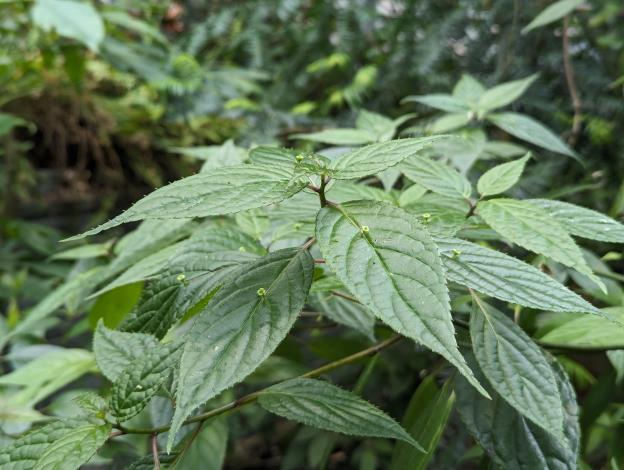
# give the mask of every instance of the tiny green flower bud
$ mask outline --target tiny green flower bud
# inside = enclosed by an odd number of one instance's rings
[[[300,162],[304,160],[304,156],[302,154],[298,154],[297,156],[296,154],[295,160],[296,158],[297,162]]]
[[[257,295],[261,297],[264,297],[266,294],[266,289],[262,288],[259,288],[257,291]]]
[[[179,274],[176,278],[177,281],[180,282],[184,282],[186,280],[186,276],[183,274]]]
[[[452,258],[458,258],[461,254],[461,250],[457,249],[453,249],[452,252]]]
[[[364,225],[362,226],[361,227],[361,232],[364,233],[368,233],[370,229],[369,228],[368,226]]]
[[[431,214],[427,213],[423,213],[422,216],[423,223],[427,224],[430,220],[431,218]]]
[[[239,252],[245,252],[247,251],[245,247],[241,246],[240,248],[239,246]]]

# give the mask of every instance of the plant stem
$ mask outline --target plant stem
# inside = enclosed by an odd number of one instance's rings
[[[396,335],[388,339],[358,352],[310,371],[298,377],[309,378],[317,377],[340,367],[354,363],[361,359],[375,354],[384,349],[389,347],[403,339],[401,335]],[[186,420],[183,424],[188,424],[205,421],[211,418],[242,407],[256,401],[260,395],[265,389],[263,389],[244,396],[232,402],[204,413],[194,416]],[[109,437],[114,437],[123,434],[148,434],[157,435],[168,431],[171,427],[168,425],[150,429],[130,428],[119,426],[119,431],[112,432]]]
[[[154,433],[151,438],[151,446],[153,457],[154,465],[154,469],[156,470],[160,470],[161,467],[158,452],[158,447],[157,440],[158,434]]]
[[[325,194],[325,188],[327,183],[327,179],[323,176],[321,176],[321,181],[318,194],[319,194],[320,203],[321,207],[326,207],[324,206],[328,203],[327,202]]]
[[[574,112],[572,129],[567,142],[572,146],[576,145],[581,129],[582,115],[582,104],[576,84],[574,72],[570,58],[569,45],[569,37],[568,32],[570,19],[569,15],[565,15],[563,23],[562,42],[562,51],[564,66],[565,77],[572,101],[573,110]]]

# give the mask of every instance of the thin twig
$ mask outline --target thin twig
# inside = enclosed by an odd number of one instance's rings
[[[160,465],[160,461],[158,451],[158,445],[157,441],[158,433],[153,433],[151,439],[151,447],[153,456],[154,464],[154,469],[156,470],[160,470],[161,466]]]
[[[571,98],[574,113],[573,118],[573,123],[571,132],[568,138],[568,143],[573,147],[576,143],[581,132],[582,114],[582,103],[576,84],[574,72],[571,61],[569,47],[569,37],[568,33],[569,29],[569,14],[564,17],[562,37],[562,51],[564,66],[565,77]]]

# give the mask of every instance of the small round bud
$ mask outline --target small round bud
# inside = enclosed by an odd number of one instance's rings
[[[369,228],[368,226],[364,225],[362,226],[361,227],[361,232],[364,233],[368,233],[370,229]]]
[[[299,155],[296,155],[295,160],[296,158],[297,162],[299,162],[303,161],[305,157],[301,154],[297,154]]]
[[[245,247],[244,246],[240,246],[242,247],[239,247],[239,252],[243,252],[243,253],[247,251]]]
[[[300,223],[295,223],[293,227],[294,227],[295,230],[300,230],[302,226],[302,224]]]
[[[421,217],[422,217],[423,223],[427,224],[429,222],[431,218],[431,214],[427,213],[423,213]]]
[[[461,254],[461,250],[457,249],[453,249],[452,252],[452,257],[455,258],[459,257]]]
[[[261,297],[267,296],[266,295],[266,289],[262,288],[259,288],[257,291],[257,295]]]
[[[177,281],[180,282],[184,282],[186,280],[186,276],[183,274],[179,274],[176,278]]]

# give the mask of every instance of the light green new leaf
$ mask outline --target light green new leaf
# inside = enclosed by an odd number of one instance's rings
[[[453,113],[451,114],[446,114],[436,119],[429,124],[427,131],[434,134],[449,132],[467,125],[471,122],[472,116],[468,113]]]
[[[511,112],[504,113],[490,114],[486,118],[506,132],[520,139],[551,151],[569,156],[580,161],[580,157],[566,144],[550,130],[541,123],[534,119],[525,115]]]
[[[32,430],[11,442],[6,446],[0,448],[0,469],[5,470],[31,470],[49,446],[60,439],[72,430],[81,427],[90,425],[90,423],[80,419],[65,419],[53,422],[41,427]]]
[[[506,239],[536,253],[541,254],[574,269],[587,276],[603,288],[604,284],[594,275],[585,260],[579,248],[564,228],[543,209],[526,201],[501,198],[478,202],[477,211],[486,223]]]
[[[423,156],[415,157],[402,162],[401,169],[407,178],[434,192],[445,196],[457,198],[469,198],[472,192],[472,187],[469,181],[456,170],[447,165]]]
[[[289,137],[291,139],[298,139],[338,146],[356,146],[366,144],[377,141],[376,135],[365,129],[354,129],[346,128],[344,129],[327,129],[319,132],[299,134],[294,134]]]
[[[415,439],[422,444],[427,453],[421,452],[402,442],[397,442],[395,445],[389,470],[425,470],[433,457],[438,443],[443,433],[454,404],[455,396],[450,381],[446,382],[441,389],[438,389],[432,376],[428,376],[423,381],[413,395],[406,410],[402,424]]]
[[[492,297],[530,308],[561,312],[582,312],[600,314],[598,310],[581,297],[538,269],[524,262],[500,252],[458,238],[433,238],[442,253],[442,261],[447,279]]]
[[[404,441],[421,450],[422,448],[397,422],[380,410],[357,395],[324,381],[306,378],[299,378],[282,382],[263,390],[258,397],[259,404],[267,410],[285,418],[318,428],[349,435],[360,436],[389,438]]]
[[[470,110],[466,102],[454,96],[447,94],[428,94],[426,95],[416,95],[408,96],[402,100],[402,103],[411,102],[415,102],[443,111],[450,113],[463,113],[465,114]]]
[[[78,40],[92,50],[97,52],[105,34],[104,25],[102,19],[91,3],[67,0],[37,0],[31,11],[33,22],[46,31],[55,30],[59,35]]]
[[[584,316],[572,317],[567,321],[549,330],[543,335],[539,337],[540,341],[547,344],[557,346],[566,346],[582,348],[599,348],[624,349],[624,309],[621,307],[605,308],[604,311],[613,321],[604,318],[593,316]]]
[[[150,352],[159,346],[159,343],[154,336],[146,334],[130,333],[122,332],[106,328],[101,320],[98,324],[94,334],[93,345],[93,350],[97,364],[104,376],[113,382],[117,380],[124,370],[128,369],[132,365],[139,361]]]
[[[561,19],[582,4],[584,0],[560,0],[550,5],[541,12],[526,26],[522,30],[522,34],[526,34],[532,30],[546,25]]]
[[[34,470],[76,470],[89,461],[97,451],[108,439],[111,428],[111,424],[94,424],[88,423],[69,430],[61,437],[50,444],[45,450],[34,466]]]
[[[547,357],[555,374],[559,395],[563,404],[565,444],[541,428],[525,418],[512,407],[496,392],[491,391],[492,399],[488,400],[479,395],[462,377],[457,377],[455,387],[457,397],[456,404],[460,417],[470,432],[496,464],[506,470],[578,470],[577,460],[580,443],[580,428],[578,420],[579,412],[574,390],[563,368],[554,359]],[[482,372],[471,355],[467,354],[467,359],[480,379],[484,380]]]
[[[401,139],[380,143],[375,143],[341,155],[332,165],[334,179],[356,179],[379,173],[388,168],[396,165],[405,159],[416,155],[434,142],[441,139],[450,138],[447,136],[432,136],[416,138]]]
[[[505,106],[511,103],[520,97],[531,85],[538,77],[538,73],[522,79],[503,83],[485,91],[481,96],[478,102],[477,107],[480,113],[485,113]]]
[[[617,243],[624,243],[624,225],[617,221],[601,213],[579,206],[569,203],[561,201],[541,199],[530,199],[526,201],[544,209],[566,229],[571,234],[580,237],[595,240]]]
[[[404,210],[387,204],[368,201],[356,201],[346,203],[338,207],[325,207],[317,214],[316,237],[327,264],[351,293],[377,317],[398,332],[428,347],[446,358],[474,383],[475,387],[483,390],[473,377],[457,347],[451,315],[448,293],[437,248],[427,231],[417,218]]]
[[[504,192],[514,186],[520,178],[526,164],[530,157],[530,154],[527,155],[520,159],[495,166],[483,174],[479,179],[477,185],[478,192],[483,196],[488,196],[498,194]]]
[[[119,422],[124,422],[138,414],[149,402],[165,383],[172,373],[174,366],[178,363],[182,349],[180,341],[166,344],[161,344],[153,348],[149,352],[132,363],[120,374],[112,387],[110,401],[111,412]]]
[[[265,257],[242,266],[231,278],[231,282],[219,290],[204,309],[198,315],[186,339],[179,374],[176,402],[176,408],[168,443],[170,447],[181,424],[196,408],[225,389],[239,382],[255,370],[275,349],[288,333],[304,305],[311,284],[314,265],[313,260],[306,250],[286,249],[274,252]]]
[[[253,208],[265,206],[287,199],[305,187],[308,181],[300,175],[295,175],[292,169],[276,167],[275,165],[234,165],[216,169],[210,172],[187,177],[160,188],[140,200],[120,215],[105,223],[82,234],[73,237],[67,240],[77,239],[103,231],[127,222],[148,219],[172,219],[202,217],[234,213]]]
[[[475,356],[483,372],[497,393],[509,404],[524,416],[565,443],[565,437],[563,433],[563,406],[558,390],[555,374],[540,349],[523,330],[501,312],[486,304],[473,294],[474,307],[470,320],[470,334]]]
[[[477,80],[469,74],[463,74],[459,82],[455,86],[453,90],[452,95],[457,98],[468,103],[473,107],[477,104],[481,96],[485,91],[485,87]]]

